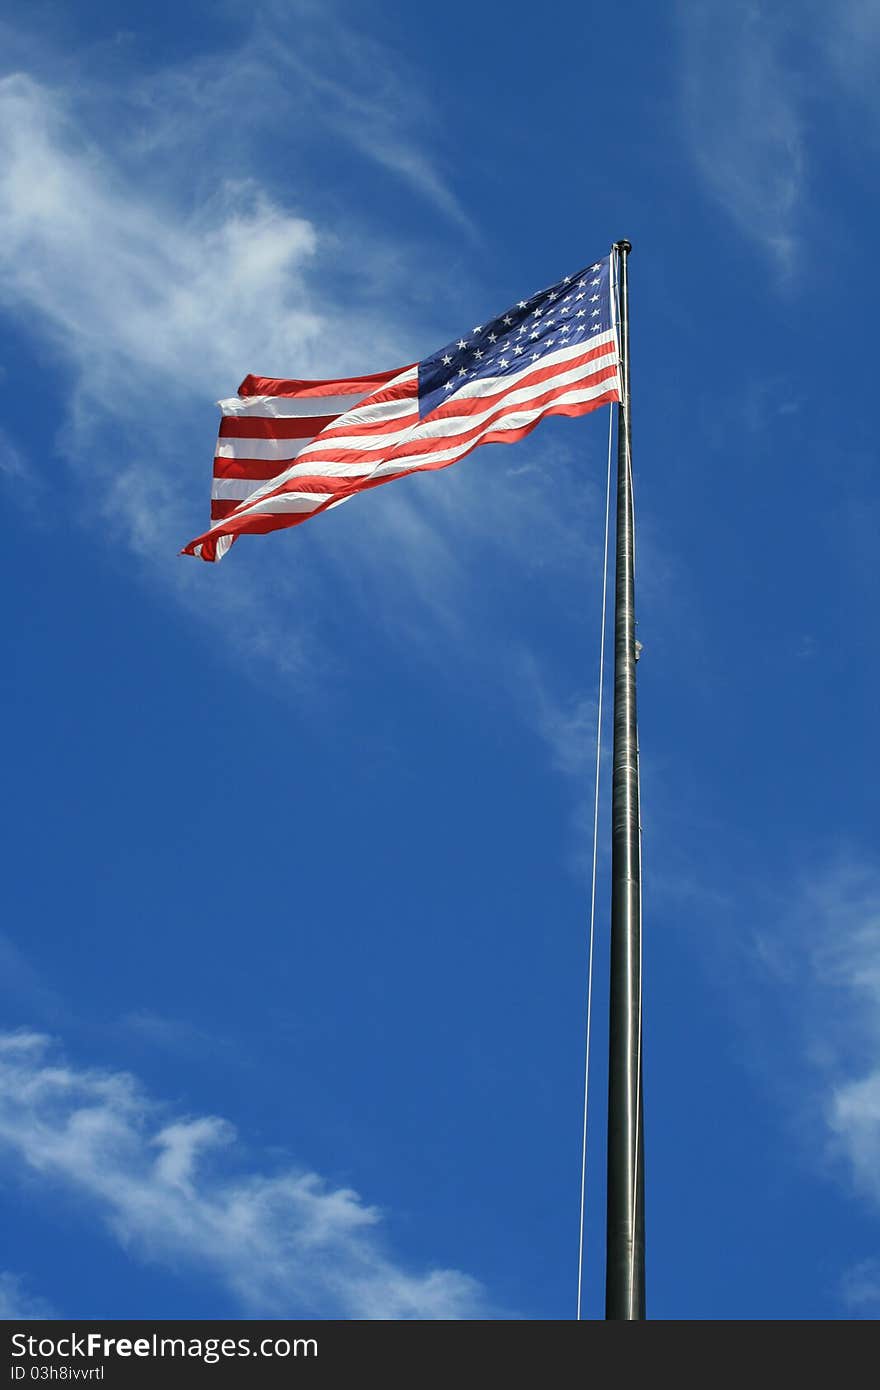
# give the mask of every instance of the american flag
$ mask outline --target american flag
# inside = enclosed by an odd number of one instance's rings
[[[223,414],[215,456],[210,529],[189,543],[182,553],[219,561],[238,535],[268,532],[295,525],[366,490],[415,472],[447,467],[481,444],[515,442],[548,415],[578,416],[620,398],[617,340],[612,308],[610,255],[513,306],[501,315],[474,327],[417,364],[364,377],[314,381],[246,377],[235,398],[219,402]]]

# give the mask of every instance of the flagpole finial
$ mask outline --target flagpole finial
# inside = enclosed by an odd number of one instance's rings
[[[632,244],[626,239],[617,241],[614,245],[615,249],[627,254],[632,251]]]

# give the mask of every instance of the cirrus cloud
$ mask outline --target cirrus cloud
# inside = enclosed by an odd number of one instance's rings
[[[413,1273],[385,1249],[379,1212],[350,1189],[333,1187],[312,1171],[289,1167],[277,1173],[233,1170],[236,1130],[220,1116],[177,1116],[148,1096],[133,1075],[72,1066],[45,1035],[23,1032],[0,1036],[0,1146],[7,1159],[50,1188],[66,1189],[96,1209],[115,1238],[135,1257],[177,1268],[183,1263],[211,1275],[238,1302],[247,1316],[304,1316],[367,1319],[453,1319],[491,1316],[484,1289],[468,1275],[448,1268]],[[0,1291],[12,1301],[18,1285],[7,1283]]]

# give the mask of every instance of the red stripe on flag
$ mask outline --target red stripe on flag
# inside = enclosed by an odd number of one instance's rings
[[[223,438],[261,438],[284,439],[311,438],[337,419],[338,413],[324,416],[274,417],[225,415],[220,422],[219,436]]]
[[[369,395],[408,368],[403,367],[366,376],[343,379],[304,380],[298,379],[273,379],[248,375],[240,385],[237,393],[240,397],[261,396],[319,397],[325,395],[333,396],[362,394]]]
[[[290,459],[276,460],[260,460],[234,459],[215,457],[213,478],[237,478],[264,481],[278,476],[288,470],[295,461]]]

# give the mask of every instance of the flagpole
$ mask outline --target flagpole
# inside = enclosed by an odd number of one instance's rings
[[[627,260],[632,245],[624,240],[614,244],[618,291],[621,382],[617,437],[617,521],[612,806],[611,980],[610,989],[606,1276],[606,1319],[633,1320],[645,1318],[644,1261],[644,1153],[642,1120],[641,945],[641,874],[638,753],[636,706],[636,646],[634,600],[634,528],[631,465],[629,328]]]

